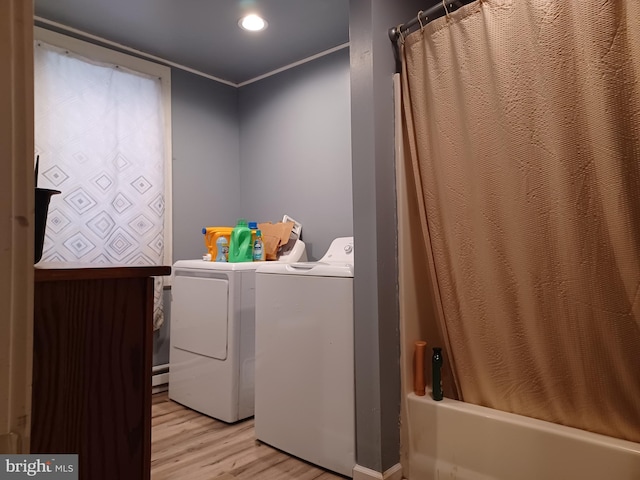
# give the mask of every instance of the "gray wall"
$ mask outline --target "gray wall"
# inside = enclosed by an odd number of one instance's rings
[[[215,226],[234,225],[241,212],[239,201],[240,188],[238,92],[236,88],[176,69],[172,69],[172,139],[173,161],[172,167],[173,187],[173,260],[201,258],[206,251],[201,230],[203,226]]]
[[[350,25],[353,169],[353,198],[356,275],[354,281],[355,339],[357,464],[382,473],[399,462],[400,367],[399,362],[399,322],[398,317],[396,204],[394,162],[394,123],[392,88],[392,77],[395,67],[392,49],[387,32],[390,27],[406,22],[425,6],[424,1],[364,0],[350,0]]]
[[[261,221],[280,221],[285,213],[303,223],[302,237],[306,244],[309,260],[318,260],[325,252],[334,237],[353,235],[351,155],[350,94],[350,68],[348,48],[333,53],[240,88],[239,95],[240,127],[240,158],[241,212],[246,218]]]

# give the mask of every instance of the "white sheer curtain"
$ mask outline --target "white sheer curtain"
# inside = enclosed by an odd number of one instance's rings
[[[158,265],[164,262],[165,157],[163,105],[160,79],[126,69],[116,65],[99,63],[38,40],[35,47],[35,150],[40,159],[38,187],[53,188],[63,191],[50,204],[42,261],[140,265]],[[154,316],[154,327],[158,328],[162,322],[162,279],[156,279],[156,310]]]

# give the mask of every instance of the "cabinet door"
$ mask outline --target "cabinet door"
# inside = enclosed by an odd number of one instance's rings
[[[151,343],[153,298],[153,279],[135,278],[39,282],[35,284],[34,311],[34,328],[32,453],[79,453],[79,478],[88,480],[149,479],[150,464]]]

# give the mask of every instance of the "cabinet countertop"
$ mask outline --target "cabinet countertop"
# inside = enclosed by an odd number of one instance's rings
[[[34,265],[34,282],[74,280],[94,280],[124,278],[130,278],[171,275],[171,266],[156,266],[108,265],[101,265],[81,263],[49,263],[43,262]]]

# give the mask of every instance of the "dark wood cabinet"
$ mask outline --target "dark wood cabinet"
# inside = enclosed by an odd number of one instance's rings
[[[81,268],[51,264],[36,267],[34,277],[34,336],[31,453],[79,453],[79,478],[90,480],[137,480],[150,478],[152,334],[153,294],[153,276],[169,275],[170,267],[101,267]]]

